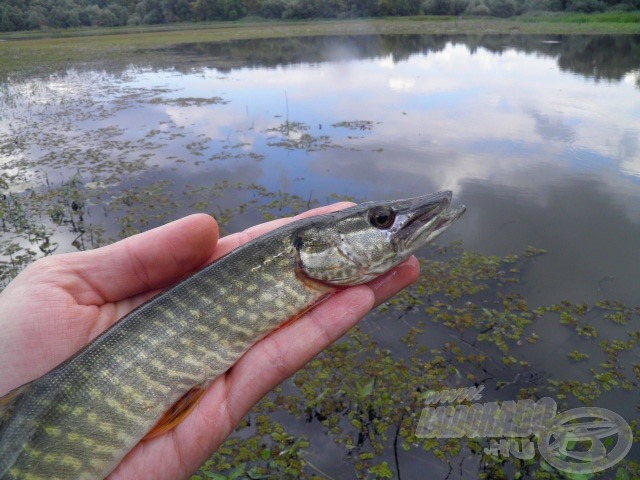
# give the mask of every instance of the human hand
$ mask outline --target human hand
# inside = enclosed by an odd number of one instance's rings
[[[49,371],[137,306],[180,279],[250,240],[292,220],[288,219],[275,220],[220,239],[216,222],[208,215],[196,214],[96,250],[48,257],[32,264],[13,280],[0,295],[0,395]],[[138,478],[171,479],[188,478],[223,442],[253,405],[263,396],[345,333],[372,308],[414,281],[418,273],[418,261],[413,257],[369,284],[342,290],[295,322],[280,329],[257,343],[229,370],[213,382],[201,400],[183,422],[169,432],[149,440],[143,440],[128,454],[108,478],[112,480]],[[326,213],[350,206],[344,202],[308,211],[297,218]]]

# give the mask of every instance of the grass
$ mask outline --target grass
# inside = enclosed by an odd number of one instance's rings
[[[565,34],[635,34],[640,33],[640,13],[615,12],[596,15],[569,14],[565,15],[534,15],[513,19],[450,17],[413,17],[346,20],[290,21],[268,21],[252,19],[235,22],[187,23],[166,25],[108,28],[92,28],[30,32],[7,33],[0,35],[1,44],[0,51],[0,78],[46,73],[66,68],[76,62],[100,63],[142,61],[156,59],[163,49],[186,43],[201,42],[214,42],[238,39],[289,37],[315,35],[400,34]]]
[[[542,22],[566,24],[605,24],[609,25],[632,24],[636,24],[640,25],[640,11],[630,12],[613,11],[609,12],[592,14],[576,13],[567,13],[563,14],[545,13],[531,14],[520,17],[520,20],[527,22]]]

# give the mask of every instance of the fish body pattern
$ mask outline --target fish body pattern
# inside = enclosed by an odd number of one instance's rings
[[[432,195],[399,201],[366,203],[330,214],[295,221],[253,240],[153,298],[124,317],[75,355],[46,374],[0,398],[0,480],[61,480],[101,479],[109,474],[121,460],[154,426],[172,406],[194,387],[204,387],[231,367],[252,345],[287,321],[299,316],[337,289],[364,283],[392,268],[443,231],[464,212],[464,207],[447,211],[452,193],[441,192]]]

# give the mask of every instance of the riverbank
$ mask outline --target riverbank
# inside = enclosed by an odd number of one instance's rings
[[[223,41],[237,39],[265,38],[322,35],[395,34],[640,34],[640,14],[627,13],[614,16],[610,14],[594,15],[545,15],[521,17],[510,19],[453,17],[403,17],[379,19],[315,21],[266,21],[254,18],[235,22],[197,23],[111,28],[72,29],[68,30],[7,33],[0,35],[0,77],[5,78],[57,70],[73,63],[121,62],[140,61],[155,59],[162,50],[186,43]]]

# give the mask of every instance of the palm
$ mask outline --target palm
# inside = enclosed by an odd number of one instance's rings
[[[40,376],[81,348],[120,318],[163,288],[174,283],[187,274],[251,239],[289,220],[271,222],[222,239],[216,244],[218,231],[214,221],[207,215],[195,215],[95,251],[50,257],[29,267],[0,294],[0,328],[4,335],[0,339],[0,394]],[[296,371],[323,349],[342,335],[373,307],[413,281],[418,273],[417,262],[413,259],[398,267],[384,279],[342,291],[314,309],[299,321],[277,331],[251,348],[234,367],[214,382],[191,414],[176,428],[156,438],[140,442],[108,478],[161,478],[172,479],[188,477],[225,439],[253,404],[276,385]],[[338,204],[308,212],[304,215],[326,213],[346,206]]]

